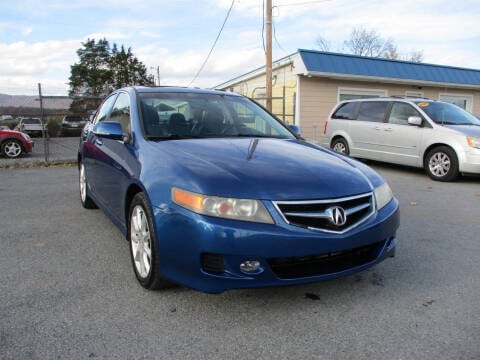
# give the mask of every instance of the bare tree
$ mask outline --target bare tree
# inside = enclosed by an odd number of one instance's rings
[[[396,45],[392,39],[388,38],[384,38],[376,31],[372,29],[368,29],[361,27],[353,29],[348,40],[343,41],[343,51],[356,55],[363,56],[376,57],[397,60],[403,60],[415,62],[423,62],[423,55],[422,51],[414,51],[409,54],[411,55],[400,55]],[[316,41],[317,46],[319,47],[321,51],[330,51],[331,46],[330,43],[326,38],[319,36]]]
[[[327,39],[322,36],[319,36],[316,41],[317,45],[321,51],[330,51],[331,44],[330,43]]]
[[[421,51],[414,51],[410,53],[410,57],[408,59],[409,61],[416,62],[422,62],[423,60],[423,52]]]
[[[348,40],[344,41],[344,46],[353,54],[362,56],[379,57],[383,57],[388,49],[396,48],[392,40],[383,38],[374,30],[369,30],[361,27],[359,28],[354,28]]]

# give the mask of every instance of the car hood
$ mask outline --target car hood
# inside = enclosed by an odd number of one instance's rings
[[[212,195],[245,198],[270,199],[274,200],[328,198],[364,193],[372,190],[372,182],[377,184],[383,181],[375,172],[364,165],[348,158],[317,146],[296,140],[226,138],[222,139],[199,139],[150,142],[153,152],[148,158],[155,159],[166,159],[168,170],[157,168],[165,180],[165,173],[171,174],[167,180],[171,185],[196,192]]]
[[[469,136],[480,137],[480,127],[479,125],[475,125],[471,124],[473,125],[445,125],[445,127],[462,133]]]

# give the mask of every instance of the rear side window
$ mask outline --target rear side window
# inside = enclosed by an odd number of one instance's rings
[[[334,113],[332,116],[333,119],[342,119],[353,120],[355,119],[356,111],[358,103],[353,102],[349,102],[341,105],[339,107]]]
[[[384,121],[387,108],[388,108],[389,102],[385,101],[369,101],[367,102],[363,102],[361,103],[358,115],[358,120],[362,121],[377,122],[382,122]]]

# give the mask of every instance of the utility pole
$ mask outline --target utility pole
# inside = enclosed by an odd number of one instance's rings
[[[266,82],[266,108],[270,111],[272,111],[272,0],[266,0],[266,9],[265,7],[266,15],[265,13],[266,21]]]

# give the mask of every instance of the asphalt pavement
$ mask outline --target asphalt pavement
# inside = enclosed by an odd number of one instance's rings
[[[387,178],[401,205],[401,222],[397,255],[366,271],[341,279],[299,286],[230,291],[217,295],[204,294],[181,286],[158,292],[146,291],[137,284],[130,262],[128,244],[101,211],[82,209],[78,196],[77,169],[73,167],[0,169],[0,359],[328,359],[464,359],[469,360],[480,359],[480,205],[480,179],[464,178],[454,183],[441,183],[430,180],[419,170],[374,164],[372,166]]]

